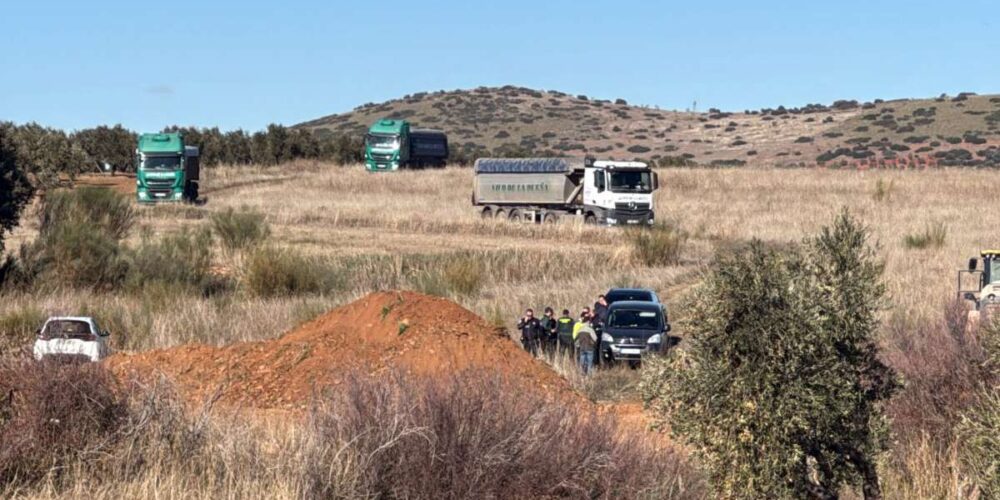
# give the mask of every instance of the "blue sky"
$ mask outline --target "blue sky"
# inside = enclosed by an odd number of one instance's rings
[[[271,122],[290,124],[415,92],[511,84],[678,109],[716,107],[729,110],[824,103],[843,98],[860,99],[934,96],[943,92],[1000,93],[1000,2],[853,1],[682,1],[436,1],[432,0],[328,1],[54,1],[39,0],[7,3],[0,8],[0,120],[29,121],[70,129],[117,123],[143,131],[171,124],[257,129]]]

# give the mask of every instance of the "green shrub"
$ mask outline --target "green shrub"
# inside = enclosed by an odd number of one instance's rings
[[[965,414],[959,427],[959,431],[962,441],[960,458],[985,498],[1000,498],[1000,386],[985,390],[979,403]]]
[[[869,232],[844,212],[831,226],[801,245],[779,248],[769,247],[759,241],[718,255],[713,267],[693,296],[685,325],[684,349],[675,349],[668,359],[649,364],[642,381],[644,397],[657,415],[702,458],[720,498],[836,498],[842,486],[863,484],[866,499],[880,496],[876,462],[887,443],[884,405],[899,387],[894,372],[878,360],[878,310],[884,301],[883,267],[869,243]]]
[[[414,269],[411,279],[413,287],[417,290],[427,294],[447,297],[452,295],[465,296],[471,295],[480,289],[486,277],[482,262],[471,256],[459,255],[455,256],[444,256],[426,263],[415,265],[421,268]]]
[[[21,252],[19,262],[21,278],[24,282],[56,287],[97,288],[107,289],[117,287],[126,276],[127,266],[121,240],[127,236],[135,221],[135,213],[127,197],[103,188],[85,187],[70,191],[59,191],[48,194],[42,207],[39,235],[30,247]]]
[[[262,297],[287,296],[306,294],[323,294],[339,288],[342,280],[333,267],[327,265],[318,259],[306,257],[293,250],[265,246],[254,251],[247,260],[244,281],[248,291],[254,295]]]
[[[47,195],[41,213],[41,232],[68,224],[89,223],[102,233],[119,242],[128,235],[135,222],[136,214],[131,202],[127,197],[109,189],[98,187],[83,186],[70,191],[57,191]]]
[[[42,325],[46,318],[43,312],[35,306],[26,306],[9,312],[0,316],[0,356],[13,352],[30,344],[36,332]]]
[[[947,226],[941,222],[927,223],[923,230],[919,232],[908,234],[904,237],[904,246],[909,249],[917,249],[942,248],[946,242],[947,236]]]
[[[206,290],[211,280],[210,269],[212,261],[212,232],[206,228],[192,231],[186,228],[178,232],[168,234],[157,240],[146,234],[138,247],[132,253],[131,264],[129,268],[128,283],[132,289],[140,289],[151,283],[156,283],[188,286],[201,290]]]
[[[237,211],[230,207],[225,211],[216,213],[211,216],[212,227],[224,247],[229,250],[242,250],[259,245],[269,237],[270,229],[263,214],[246,208]]]
[[[889,201],[894,188],[894,182],[890,179],[887,183],[883,178],[879,178],[876,183],[874,191],[872,195],[873,200],[877,202]]]
[[[629,237],[633,247],[634,254],[641,263],[647,266],[662,266],[679,264],[683,249],[690,235],[675,225],[657,224],[650,228],[630,230]]]

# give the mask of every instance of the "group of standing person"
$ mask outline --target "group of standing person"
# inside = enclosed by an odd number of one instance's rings
[[[599,351],[601,332],[607,320],[608,304],[604,295],[600,295],[592,308],[584,307],[577,318],[572,317],[569,309],[564,309],[561,316],[556,319],[553,307],[545,307],[542,318],[535,317],[534,310],[529,307],[516,325],[521,334],[521,342],[525,350],[534,355],[541,353],[552,354],[572,355],[577,361],[584,374],[589,374],[595,365],[595,360],[599,359]]]

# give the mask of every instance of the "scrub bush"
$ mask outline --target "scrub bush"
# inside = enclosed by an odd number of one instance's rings
[[[845,212],[816,236],[797,246],[773,247],[757,241],[719,255],[714,266],[694,296],[686,323],[686,348],[677,350],[666,360],[653,362],[644,376],[644,394],[648,403],[670,426],[675,435],[690,445],[703,459],[718,495],[729,498],[836,498],[842,486],[860,484],[867,499],[881,496],[876,462],[888,443],[883,407],[897,389],[896,374],[879,360],[876,340],[878,311],[884,302],[883,267],[868,241],[870,232]]]
[[[680,262],[682,252],[687,242],[689,236],[686,232],[677,226],[669,224],[657,224],[650,228],[630,230],[629,234],[635,256],[644,266],[662,266],[675,265]]]
[[[246,208],[237,211],[232,208],[212,214],[211,219],[212,228],[224,247],[229,250],[245,250],[258,245],[265,241],[270,235],[270,229],[263,214]]]

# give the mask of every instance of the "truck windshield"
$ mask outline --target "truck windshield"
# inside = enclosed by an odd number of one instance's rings
[[[652,184],[650,172],[646,171],[613,171],[610,176],[611,178],[611,184],[610,189],[614,192],[638,192],[647,193],[652,191]]]
[[[170,155],[172,156],[146,156],[143,161],[143,168],[149,170],[175,170],[180,168],[181,160],[180,156]]]
[[[987,279],[990,282],[995,282],[1000,281],[1000,258],[996,258],[989,261],[989,267],[988,271],[989,273]]]
[[[611,312],[608,319],[608,326],[615,328],[652,330],[660,330],[660,319],[659,315],[656,311],[640,310],[619,309]]]
[[[366,139],[367,141],[367,145],[372,148],[389,149],[395,149],[399,147],[399,140],[398,136],[384,135],[369,134]]]

